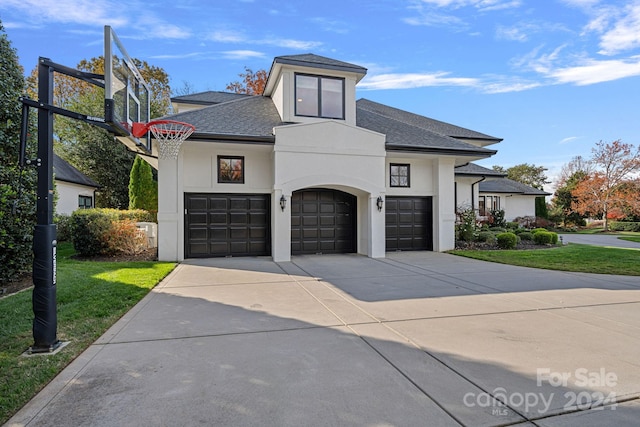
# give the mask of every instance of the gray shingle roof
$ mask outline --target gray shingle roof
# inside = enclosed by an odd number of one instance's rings
[[[238,140],[246,139],[248,140],[274,142],[273,128],[283,124],[276,108],[271,99],[263,96],[248,96],[227,102],[213,105],[196,110],[176,114],[165,118],[193,124],[197,129],[190,139],[200,139],[223,138]]]
[[[172,102],[180,103],[204,105],[210,105],[217,104],[234,100],[241,98],[245,98],[252,95],[215,91],[208,91],[174,97],[170,98]]]
[[[480,176],[490,176],[501,177],[506,176],[506,173],[501,172],[486,168],[478,165],[474,163],[468,163],[468,164],[457,167],[454,169],[455,175]]]
[[[502,139],[440,121],[416,114],[388,106],[365,99],[359,99],[357,103],[358,108],[363,109],[383,115],[397,120],[401,122],[429,130],[437,134],[443,135],[456,138],[479,139],[500,142]]]
[[[307,54],[303,54],[274,57],[273,65],[277,63],[290,65],[312,67],[317,68],[351,72],[362,74],[367,74],[367,69],[366,68],[353,64],[313,54],[309,53]]]
[[[100,188],[100,185],[82,173],[59,156],[54,154],[53,163],[53,167],[56,181],[57,180],[68,182],[91,187]]]
[[[430,119],[370,101],[362,99],[356,102],[356,124],[360,127],[381,133],[386,134],[386,145],[388,149],[400,149],[433,152],[433,151],[485,156],[489,157],[497,152],[483,148],[458,140],[445,134],[440,134],[427,127]]]
[[[500,179],[490,180],[484,181],[479,183],[479,191],[482,193],[508,193],[537,196],[546,196],[552,194],[507,178],[502,178]]]

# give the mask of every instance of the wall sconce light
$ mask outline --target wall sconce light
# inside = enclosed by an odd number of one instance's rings
[[[279,202],[280,202],[280,206],[283,213],[286,207],[286,199],[284,195],[282,195]]]
[[[376,205],[378,209],[378,211],[382,211],[383,205],[383,200],[381,196],[378,196],[376,203]]]

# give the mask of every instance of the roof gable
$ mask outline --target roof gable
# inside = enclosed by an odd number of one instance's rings
[[[303,54],[283,56],[279,56],[274,58],[273,64],[283,64],[304,67],[327,69],[338,71],[357,73],[363,75],[367,73],[367,69],[363,67],[353,64],[329,58],[309,53],[307,54]]]
[[[478,176],[503,177],[507,174],[502,172],[480,166],[474,163],[469,163],[456,167],[454,170],[455,175]]]

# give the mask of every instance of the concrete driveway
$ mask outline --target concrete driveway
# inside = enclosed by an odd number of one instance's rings
[[[438,253],[391,253],[382,261],[355,255],[297,256],[289,263],[275,263],[266,258],[242,258],[191,260],[182,264],[6,424],[10,426],[415,426],[633,426],[639,425],[640,409],[640,278],[545,271],[482,262]]]
[[[617,235],[587,234],[577,234],[571,233],[569,234],[561,234],[560,237],[562,237],[564,243],[575,243],[599,246],[616,247],[640,249],[640,243],[623,240],[619,239]]]

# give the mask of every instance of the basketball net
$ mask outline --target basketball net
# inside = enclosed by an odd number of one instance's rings
[[[147,130],[151,132],[153,136],[158,142],[158,159],[177,159],[179,154],[180,148],[182,144],[195,130],[195,126],[190,124],[171,120],[159,120],[149,122],[146,126]]]

